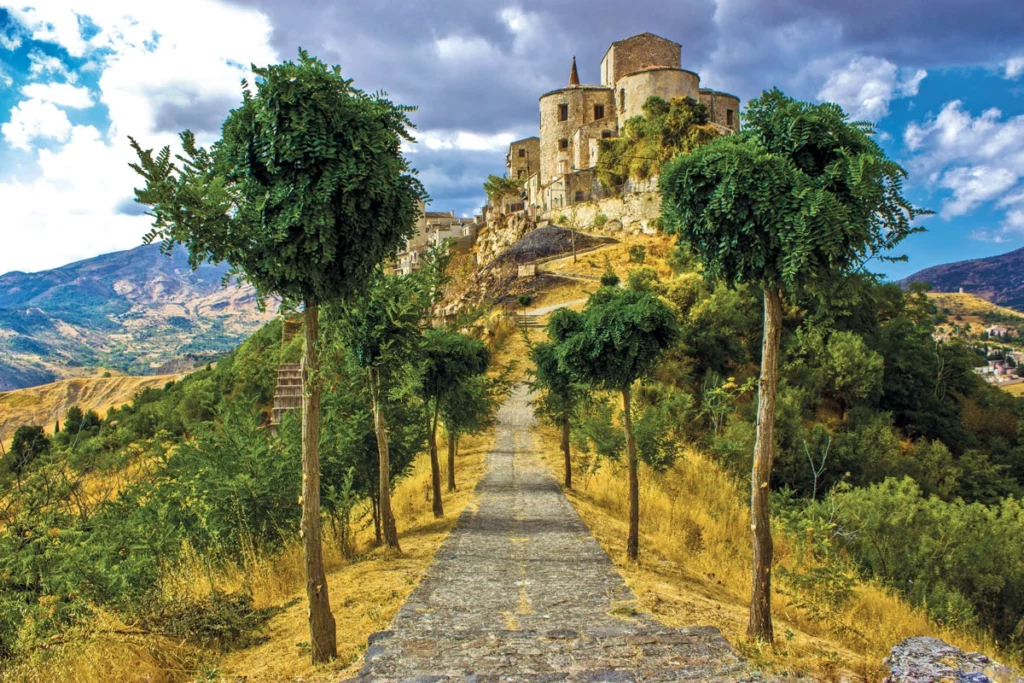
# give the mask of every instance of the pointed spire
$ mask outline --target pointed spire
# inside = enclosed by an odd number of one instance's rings
[[[575,56],[573,56],[571,72],[569,81],[569,85],[571,86],[580,84],[576,63]]]

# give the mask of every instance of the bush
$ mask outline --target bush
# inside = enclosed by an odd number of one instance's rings
[[[517,297],[517,301],[520,306],[524,308],[528,306],[532,303],[532,297],[528,294],[521,294]]]
[[[254,636],[277,610],[273,608],[255,609],[250,594],[228,594],[214,589],[211,594],[200,598],[188,597],[158,602],[141,617],[139,626],[143,629],[179,637],[191,643],[224,651],[253,644],[255,640]]]
[[[606,215],[602,213],[598,213],[595,217],[593,221],[593,226],[595,229],[599,229],[605,226],[608,220]]]
[[[644,263],[646,256],[646,246],[641,244],[636,244],[629,247],[628,252],[630,262],[640,264]]]

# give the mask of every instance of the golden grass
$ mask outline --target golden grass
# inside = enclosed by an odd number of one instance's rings
[[[78,405],[83,411],[94,410],[102,417],[109,408],[129,403],[135,395],[146,388],[161,388],[169,381],[180,379],[181,374],[173,375],[139,376],[121,376],[67,379],[40,386],[0,393],[0,441],[7,447],[15,430],[21,425],[30,424],[43,426],[51,434],[55,421],[62,420],[70,405]]]
[[[323,548],[332,608],[337,624],[338,659],[329,665],[313,666],[309,659],[303,555],[298,537],[278,553],[267,555],[250,550],[240,562],[227,562],[184,548],[180,562],[162,578],[165,599],[208,596],[212,588],[228,592],[251,591],[256,608],[273,607],[281,611],[269,620],[263,642],[222,656],[153,634],[133,634],[110,615],[103,614],[68,640],[17,669],[14,679],[37,683],[89,683],[132,682],[177,683],[194,680],[265,682],[301,680],[308,682],[344,680],[358,670],[369,635],[386,627],[422,576],[462,511],[475,503],[475,485],[484,472],[485,457],[493,445],[493,432],[461,439],[457,465],[458,492],[444,494],[445,518],[434,519],[429,498],[430,472],[428,456],[420,455],[410,474],[398,483],[392,499],[403,553],[397,555],[373,546],[373,524],[356,524],[356,557],[347,560],[337,537],[326,524]],[[442,481],[446,481],[446,461],[442,458]],[[357,520],[366,510],[357,510],[352,519]]]
[[[994,304],[976,295],[965,293],[937,293],[931,292],[926,294],[940,310],[949,309],[949,315],[955,315],[978,317],[991,313],[1007,316],[1024,318],[1024,313]]]
[[[850,599],[838,610],[823,604],[819,595],[798,594],[778,578],[772,588],[776,648],[762,647],[745,638],[751,569],[750,532],[745,490],[709,457],[688,449],[672,468],[660,475],[646,468],[641,471],[641,557],[638,563],[629,563],[624,556],[627,525],[627,481],[616,465],[605,464],[589,480],[583,472],[574,475],[577,491],[568,492],[568,497],[636,594],[641,607],[669,626],[712,625],[720,628],[728,640],[757,666],[776,673],[808,674],[829,682],[852,676],[857,680],[873,681],[882,678],[882,661],[891,647],[906,637],[925,634],[936,636],[967,650],[997,655],[993,643],[982,635],[950,631],[931,623],[923,612],[910,606],[891,591],[872,583],[858,582]],[[795,569],[799,558],[792,539],[775,529],[775,568]],[[542,452],[553,472],[560,477],[562,463],[558,436],[551,427],[541,427]],[[799,603],[809,603],[819,610],[818,617]],[[804,570],[815,560],[804,556]]]

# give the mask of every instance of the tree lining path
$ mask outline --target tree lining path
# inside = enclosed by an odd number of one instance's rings
[[[669,628],[634,610],[635,598],[577,514],[534,449],[534,420],[527,389],[520,385],[499,411],[495,446],[488,458],[488,471],[478,486],[479,505],[468,507],[438,552],[427,573],[396,616],[388,630],[372,635],[357,682],[540,681],[605,682],[636,681],[757,681],[717,629],[709,627]]]

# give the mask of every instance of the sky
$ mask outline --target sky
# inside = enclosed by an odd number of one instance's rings
[[[241,101],[241,81],[252,67],[295,58],[300,46],[333,65],[365,91],[384,91],[392,101],[419,107],[412,115],[417,141],[407,153],[432,198],[431,209],[472,216],[484,202],[482,183],[489,173],[502,174],[508,142],[537,133],[539,95],[567,83],[571,61],[576,56],[582,83],[599,82],[599,62],[610,42],[648,31],[681,43],[683,67],[700,73],[701,86],[727,91],[747,100],[774,86],[801,100],[838,102],[854,119],[875,122],[879,144],[908,171],[907,197],[936,214],[920,221],[926,232],[909,237],[899,249],[910,261],[878,268],[894,279],[939,263],[993,255],[1024,247],[1024,3],[1019,0],[771,0],[630,0],[511,2],[388,0],[357,2],[342,0],[0,0],[0,272],[41,270],[140,244],[150,224],[132,193],[140,180],[128,166],[133,158],[128,135],[148,149],[175,143],[180,130],[193,129],[202,145],[216,141],[225,114]]]

